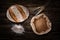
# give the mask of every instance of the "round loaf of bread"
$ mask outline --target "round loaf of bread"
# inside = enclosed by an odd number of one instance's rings
[[[29,14],[29,12],[27,8],[21,5],[19,5],[15,4],[17,5],[12,5],[7,11],[7,17],[10,21],[18,23],[18,22],[22,22],[26,20],[28,18]]]
[[[33,32],[38,35],[42,35],[48,33],[51,29],[52,24],[51,23],[48,17],[43,13],[42,13],[38,15],[33,17],[31,20],[31,24],[30,22]]]

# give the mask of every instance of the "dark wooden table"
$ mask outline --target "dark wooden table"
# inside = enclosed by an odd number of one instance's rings
[[[30,18],[26,20],[25,22],[21,23],[21,24],[22,25],[27,27],[25,27],[25,31],[26,31],[23,35],[14,33],[11,29],[12,25],[16,24],[12,22],[7,19],[6,14],[7,9],[12,5],[15,4],[27,5],[31,4],[35,5],[36,3],[37,6],[42,5],[45,3],[45,0],[32,0],[34,1],[30,0],[24,0],[26,1],[22,0],[0,0],[0,39],[6,39],[10,40],[8,39],[19,40],[17,39],[22,40],[30,40],[28,39],[33,40],[39,40],[37,39],[42,40],[60,40],[60,1],[56,0],[55,2],[55,0],[51,0],[50,2],[44,11],[47,16],[48,16],[52,23],[52,30],[48,33],[44,35],[41,35],[39,36],[33,33],[33,31],[32,31],[30,26],[31,25],[27,24],[31,22],[29,20]],[[26,28],[29,27],[30,27],[30,28]],[[30,15],[32,15],[31,13]],[[20,23],[17,23],[19,24],[20,24]]]

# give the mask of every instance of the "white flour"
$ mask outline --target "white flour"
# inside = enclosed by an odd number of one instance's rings
[[[16,33],[23,34],[21,33],[25,32],[23,26],[19,25],[16,25],[16,24],[10,29]]]

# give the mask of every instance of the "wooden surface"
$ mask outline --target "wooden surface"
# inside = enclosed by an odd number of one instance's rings
[[[21,0],[23,1],[17,0],[19,1],[15,0],[0,0],[0,39],[6,39],[10,40],[8,39],[19,40],[17,39],[24,40],[30,40],[28,39],[33,40],[39,40],[37,39],[42,40],[60,40],[60,24],[59,26],[60,22],[60,1],[57,1],[51,0],[49,4],[44,11],[44,13],[48,16],[52,23],[52,29],[48,34],[37,36],[39,35],[34,34],[29,23],[30,23],[31,17],[32,19],[33,14],[30,14],[30,16],[27,20],[22,23],[17,23],[23,25],[25,29],[26,32],[25,33],[21,35],[22,34],[17,34],[12,31],[11,28],[14,24],[17,24],[15,23],[14,23],[8,20],[6,16],[6,12],[9,7],[14,4],[19,4],[27,6],[25,5],[32,5],[30,4],[35,5],[36,3],[36,6],[39,6],[44,4],[46,2],[43,0],[44,1],[40,0],[34,0],[36,1],[32,0],[34,1],[30,0],[31,1],[25,0],[27,1]]]

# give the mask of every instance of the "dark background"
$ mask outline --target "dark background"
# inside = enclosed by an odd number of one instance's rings
[[[0,39],[6,39],[10,40],[8,39],[19,40],[17,39],[22,40],[30,40],[28,39],[33,40],[60,40],[60,1],[56,0],[50,0],[46,1],[48,0],[0,0]],[[12,32],[11,28],[13,24],[16,24],[11,22],[7,19],[6,14],[6,12],[9,7],[14,4],[17,4],[26,5],[24,6],[29,5],[38,6],[43,5],[47,2],[48,2],[49,1],[50,2],[49,3],[44,11],[51,21],[52,23],[52,29],[48,34],[42,35],[39,36],[33,33],[32,30],[28,30],[28,28],[25,33],[21,35],[22,34],[17,34],[13,32]],[[27,23],[26,21],[25,23]],[[29,26],[29,25],[28,24],[28,26]]]

